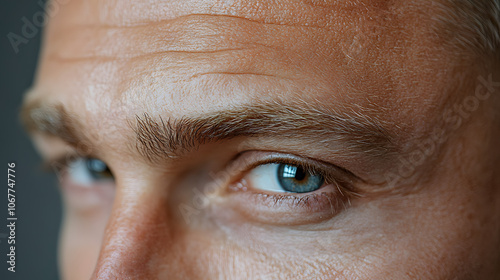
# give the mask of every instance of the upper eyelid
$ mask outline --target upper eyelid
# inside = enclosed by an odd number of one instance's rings
[[[346,170],[332,164],[322,162],[314,159],[306,158],[289,154],[285,154],[277,152],[249,151],[245,151],[235,158],[227,168],[232,169],[229,172],[239,173],[236,178],[231,180],[233,182],[227,182],[228,184],[233,183],[238,180],[242,179],[244,175],[254,168],[261,165],[273,163],[280,163],[298,165],[309,171],[313,171],[325,177],[325,181],[329,183],[346,183],[350,185],[354,185],[354,180],[363,180]],[[252,153],[265,154],[260,156],[253,156],[255,159],[249,161],[245,154]],[[233,165],[241,165],[240,161],[244,161],[243,166],[235,167]]]
[[[302,162],[298,160],[286,158],[276,158],[272,159],[267,159],[263,161],[257,162],[250,167],[249,166],[248,171],[253,169],[259,166],[267,164],[285,164],[298,166],[303,167],[304,171],[320,175],[324,177],[328,177],[328,171],[326,171],[324,167],[319,167],[309,162],[304,161]],[[325,178],[325,181],[330,181]]]
[[[82,159],[84,159],[93,158],[101,160],[97,157],[91,156],[84,156],[80,155],[75,152],[69,152],[57,157],[56,157],[52,159],[45,160],[41,163],[41,167],[43,171],[50,172],[60,172],[60,171],[68,168],[71,163],[77,160]],[[111,171],[111,169],[108,164],[108,169],[109,167]]]
[[[253,150],[255,151],[246,151],[238,154],[227,164],[223,167],[223,175],[227,178],[224,183],[229,184],[241,179],[244,175],[254,168],[261,165],[273,163],[280,163],[296,165],[303,167],[306,171],[317,173],[325,177],[325,182],[330,183],[344,183],[353,184],[353,180],[363,180],[346,170],[333,164],[323,162],[318,160],[286,153]],[[75,152],[69,152],[58,157],[42,162],[42,169],[49,172],[59,172],[63,169],[67,169],[71,163],[79,159],[94,158],[100,160],[99,157],[91,156],[83,156],[79,155]],[[251,160],[247,155],[252,152]],[[108,168],[114,173],[112,169],[108,164]],[[254,154],[261,154],[256,156]]]
[[[69,154],[64,154],[63,156],[59,156],[55,158],[43,160],[40,165],[42,170],[46,172],[52,172],[61,170],[63,168],[67,168],[69,165],[69,163],[79,158],[75,155]]]

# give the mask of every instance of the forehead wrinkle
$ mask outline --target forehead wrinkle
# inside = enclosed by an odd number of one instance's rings
[[[160,116],[153,118],[147,113],[136,116],[136,123],[134,128],[136,135],[136,149],[144,157],[154,163],[166,158],[175,158],[197,149],[200,145],[232,139],[240,136],[249,137],[254,137],[258,136],[280,138],[293,137],[302,140],[313,140],[325,144],[336,143],[346,147],[344,153],[362,153],[376,157],[387,157],[397,150],[393,143],[391,135],[375,119],[364,116],[358,113],[339,112],[319,106],[315,108],[304,104],[297,106],[269,102],[256,105],[252,105],[239,109],[229,109],[225,111],[214,112],[194,117],[183,117],[176,119],[171,118],[165,119]]]
[[[274,24],[260,22],[234,16],[202,14],[192,14],[170,20],[152,23],[144,26],[122,27],[108,27],[104,26],[92,27],[78,26],[78,32],[72,29],[62,30],[58,34],[65,34],[50,41],[55,51],[48,55],[61,60],[68,59],[80,59],[90,57],[107,59],[114,58],[124,59],[159,54],[192,53],[197,54],[246,49],[253,46],[276,46],[275,36],[269,36],[270,33],[278,34],[292,32],[292,30],[281,30],[287,25],[265,26]],[[304,26],[299,28],[316,29],[315,33],[328,31],[310,26]]]
[[[75,56],[126,57],[162,51],[209,51],[214,50],[209,41],[215,41],[216,49],[243,47],[234,42],[228,43],[225,39],[243,37],[237,34],[245,25],[250,32],[243,32],[245,36],[252,39],[245,43],[254,42],[261,29],[274,28],[275,34],[287,33],[291,29],[303,31],[313,29],[315,33],[321,31],[333,34],[352,33],[360,21],[380,22],[391,14],[389,1],[377,1],[345,3],[335,1],[327,3],[328,9],[319,3],[307,1],[264,2],[257,5],[251,1],[232,1],[238,8],[217,8],[217,3],[228,6],[218,1],[198,1],[194,3],[182,3],[181,8],[182,12],[155,18],[133,25],[125,24],[123,20],[114,25],[98,20],[94,16],[86,15],[86,23],[63,22],[66,18],[55,17],[50,27],[53,31],[47,34],[49,38],[53,37],[70,45],[61,47],[53,54],[63,57]],[[101,13],[109,9],[113,11],[119,9],[121,14],[127,15],[126,19],[134,17],[127,11],[134,7],[139,11],[151,10],[155,4],[144,7],[140,4],[120,6],[122,1],[97,5],[89,13]],[[156,4],[168,6],[171,11],[178,8],[174,2]],[[206,41],[203,36],[211,34],[216,37]],[[272,35],[268,46],[276,39]],[[315,37],[325,37],[329,34],[322,35],[316,34]],[[298,7],[310,7],[306,11]],[[75,54],[76,50],[82,51],[79,55]],[[226,38],[217,41],[217,37]],[[151,13],[140,13],[151,16]]]
[[[360,11],[366,11],[370,7],[379,8],[392,2],[383,0],[351,1],[325,1],[283,0],[275,1],[263,0],[232,1],[222,0],[205,0],[151,1],[145,2],[144,1],[95,1],[90,3],[88,10],[93,13],[90,19],[104,25],[135,26],[174,18],[190,14],[218,14],[234,16],[245,16],[256,21],[269,22],[280,24],[289,24],[301,22],[305,25],[314,25],[326,21],[326,15],[345,10],[352,13],[356,9]],[[338,15],[330,15],[330,17],[338,17]]]
[[[136,67],[128,67],[128,70],[129,68],[131,72],[135,72],[139,75],[141,75],[144,73],[140,73],[139,69]],[[150,63],[149,62],[151,61],[146,61],[148,62],[144,63],[144,66],[149,69],[155,66]],[[269,60],[273,61],[274,57]],[[214,73],[215,71],[213,72],[208,72],[210,73]],[[162,75],[165,76],[169,76],[167,75]],[[164,74],[168,74],[170,73],[166,73]],[[309,59],[309,56],[305,56],[308,57]],[[205,70],[204,68],[203,70]],[[211,70],[210,68],[209,70]],[[163,74],[162,72],[161,74]],[[184,74],[183,72],[182,74]],[[118,92],[120,92],[119,90]],[[155,117],[154,119],[156,119]]]

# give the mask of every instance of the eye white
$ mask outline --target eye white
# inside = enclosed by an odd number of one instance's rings
[[[82,159],[77,159],[69,163],[68,170],[68,174],[70,178],[74,183],[85,186],[90,186],[95,180],[90,172],[90,170],[88,169],[86,160]]]
[[[257,189],[274,192],[287,192],[282,188],[278,178],[278,167],[281,165],[277,163],[272,163],[268,164],[265,164],[258,166],[250,171],[246,177],[247,182],[248,181],[252,188]]]

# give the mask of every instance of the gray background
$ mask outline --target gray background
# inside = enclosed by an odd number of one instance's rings
[[[7,37],[8,32],[13,32],[20,35],[23,24],[22,18],[25,17],[31,21],[36,12],[43,10],[37,0],[8,0],[3,2],[0,11],[0,46],[1,68],[0,72],[1,90],[0,101],[2,126],[0,144],[1,157],[0,164],[4,178],[0,187],[0,233],[7,233],[7,163],[12,161],[16,162],[16,208],[18,220],[16,230],[16,273],[7,272],[7,253],[8,245],[5,238],[0,238],[0,279],[58,279],[56,257],[58,230],[61,217],[60,199],[55,176],[45,173],[39,168],[40,160],[28,138],[19,125],[18,112],[21,103],[23,92],[31,86],[39,52],[41,29],[25,44],[19,45],[19,53],[15,53]]]

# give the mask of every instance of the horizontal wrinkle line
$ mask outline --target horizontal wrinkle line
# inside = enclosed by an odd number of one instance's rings
[[[201,76],[208,75],[219,75],[217,74],[224,75],[244,75],[263,76],[270,77],[288,80],[292,80],[289,78],[288,78],[276,75],[260,73],[256,73],[230,72],[223,71],[219,72],[211,72],[199,73],[192,76],[191,78],[197,78]]]
[[[232,51],[239,51],[250,50],[247,48],[227,48],[229,49],[224,49],[209,51],[192,51],[170,50],[153,52],[136,55],[111,56],[101,55],[78,56],[76,57],[64,57],[56,54],[48,55],[48,58],[53,59],[60,61],[75,61],[91,59],[95,59],[112,60],[121,59],[138,58],[157,55],[164,54],[172,53],[187,54],[201,54],[220,53]]]
[[[105,28],[110,29],[133,28],[141,28],[148,25],[152,24],[157,25],[174,23],[177,21],[184,20],[191,17],[219,17],[226,18],[237,19],[259,24],[280,26],[291,27],[309,28],[318,29],[323,29],[328,27],[326,26],[305,25],[297,24],[292,24],[272,22],[267,22],[234,15],[224,14],[215,14],[193,13],[182,15],[171,18],[163,19],[156,21],[148,21],[140,22],[128,25],[97,24],[85,24],[79,25],[76,27],[93,28]]]
[[[307,25],[291,24],[281,23],[269,22],[265,22],[261,21],[233,15],[223,15],[197,14],[192,14],[190,15],[197,16],[205,16],[224,17],[238,19],[254,23],[262,24],[267,25],[274,25],[278,26],[295,27],[306,28],[321,29],[327,27],[325,26],[319,26]]]

